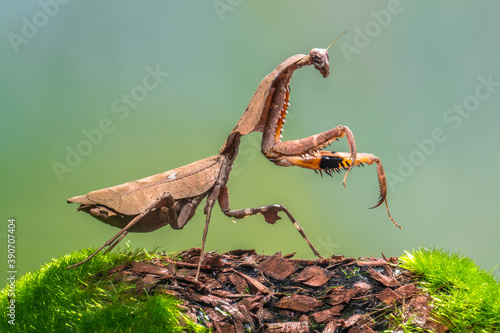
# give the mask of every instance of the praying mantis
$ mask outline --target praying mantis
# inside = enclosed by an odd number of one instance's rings
[[[337,126],[327,131],[301,139],[281,142],[282,132],[288,110],[290,94],[290,80],[295,70],[312,65],[326,79],[330,74],[328,49],[313,48],[307,55],[299,54],[287,59],[261,81],[248,106],[220,149],[218,154],[172,170],[112,187],[90,192],[85,195],[69,198],[66,202],[80,204],[78,209],[88,213],[102,222],[121,229],[120,231],[84,260],[67,268],[73,268],[86,262],[106,247],[110,250],[114,247],[130,232],[151,232],[169,224],[175,230],[183,228],[194,215],[201,202],[205,199],[204,212],[206,216],[200,256],[195,281],[199,277],[212,210],[217,202],[225,215],[234,219],[241,219],[252,215],[261,214],[267,223],[273,224],[281,218],[278,213],[284,213],[302,236],[316,256],[321,258],[320,254],[309,240],[301,227],[285,206],[278,204],[252,208],[234,210],[230,208],[227,185],[233,164],[237,156],[241,138],[253,132],[262,132],[261,152],[269,160],[279,166],[295,166],[329,174],[345,169],[344,186],[348,174],[352,167],[364,164],[376,164],[379,186],[379,200],[373,208],[385,203],[388,215],[395,226],[401,228],[394,220],[390,214],[387,202],[387,184],[384,170],[379,158],[371,154],[357,152],[353,134],[347,126]],[[349,152],[331,152],[322,150],[334,141],[345,136],[348,142]]]

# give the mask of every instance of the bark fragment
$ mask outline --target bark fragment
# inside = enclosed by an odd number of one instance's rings
[[[291,261],[287,260],[282,257],[280,252],[277,252],[276,254],[268,258],[263,261],[258,265],[258,269],[263,273],[268,276],[270,276],[277,280],[283,280],[285,279],[297,270],[297,265]]]
[[[309,296],[299,295],[294,295],[281,298],[274,306],[283,309],[293,310],[303,312],[309,312],[316,308],[320,303],[319,301],[314,298]]]
[[[312,318],[318,323],[323,323],[332,321],[341,315],[341,310],[345,307],[342,305],[337,305],[328,309],[313,313]]]
[[[370,267],[369,266],[368,271],[369,273],[372,278],[380,282],[384,285],[388,287],[395,287],[400,285],[398,281],[395,279],[391,277],[384,275],[381,273]]]
[[[306,285],[313,287],[319,287],[325,284],[329,280],[333,273],[322,268],[318,266],[308,266],[302,270],[302,272],[295,277],[295,281],[301,282]]]

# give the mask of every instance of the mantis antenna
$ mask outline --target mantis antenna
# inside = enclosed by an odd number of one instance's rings
[[[327,51],[331,45],[340,38],[347,33],[348,33],[348,30],[346,30],[334,40],[332,41],[326,49]]]

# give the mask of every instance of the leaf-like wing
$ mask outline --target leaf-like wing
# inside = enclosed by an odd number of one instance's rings
[[[222,164],[222,156],[214,156],[192,163],[188,165],[151,176],[112,187],[90,192],[86,195],[88,199],[98,204],[106,206],[126,215],[135,215],[142,212],[153,204],[163,193],[168,192],[176,199],[186,198],[196,196],[206,192],[213,186],[219,174]]]

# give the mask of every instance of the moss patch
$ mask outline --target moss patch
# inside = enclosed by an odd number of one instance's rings
[[[200,326],[195,324],[186,317],[178,306],[180,301],[170,296],[153,296],[128,292],[131,287],[124,284],[115,284],[110,281],[95,279],[99,272],[107,271],[125,261],[146,259],[149,254],[137,252],[133,253],[118,252],[97,256],[84,265],[67,271],[66,267],[84,259],[95,250],[89,249],[63,256],[54,260],[35,272],[26,274],[16,282],[15,309],[15,325],[8,324],[10,319],[6,310],[10,300],[7,287],[0,292],[0,307],[2,308],[0,324],[0,332],[199,332],[206,331]]]
[[[434,308],[434,317],[440,322],[449,327],[451,332],[494,332],[500,330],[500,286],[491,273],[479,268],[471,259],[459,254],[451,254],[447,251],[436,249],[429,250],[421,249],[401,256],[402,267],[409,270],[415,274],[421,285],[432,297]]]

